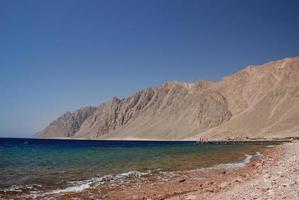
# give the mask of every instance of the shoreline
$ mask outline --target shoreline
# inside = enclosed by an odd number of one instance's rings
[[[247,138],[249,137],[241,138],[217,139],[207,139],[201,140],[201,138],[199,139],[190,139],[173,140],[161,139],[139,138],[135,137],[119,138],[87,138],[65,137],[37,137],[19,138],[1,137],[0,139],[22,139],[27,140],[25,139],[40,140],[70,140],[79,141],[122,141],[143,142],[141,141],[150,142],[195,142],[198,144],[219,144],[217,143],[224,144],[251,143],[255,142],[260,143],[265,142],[265,143],[269,142],[273,142],[282,143],[287,142],[298,141],[299,137],[288,137],[266,138]]]
[[[224,181],[219,185],[209,190],[203,192],[200,190],[184,194],[175,195],[166,199],[173,200],[182,200],[213,199],[217,200],[230,199],[282,199],[295,200],[299,198],[299,140],[292,143],[287,143],[274,147],[273,152],[270,152],[262,156],[259,160],[251,162],[244,168],[237,172],[235,176]]]
[[[145,199],[160,200],[165,199],[176,200],[187,199],[185,200],[204,199],[256,199],[261,197],[265,198],[284,199],[284,197],[288,199],[296,199],[296,191],[299,191],[298,182],[299,173],[298,168],[299,145],[298,141],[289,143],[283,143],[279,145],[269,145],[263,147],[254,154],[248,155],[244,155],[245,158],[241,161],[236,163],[228,163],[206,168],[202,168],[184,171],[170,172],[160,172],[146,176],[133,175],[126,178],[119,183],[111,182],[108,177],[107,181],[78,190],[64,190],[67,192],[47,193],[42,195],[32,196],[28,199],[38,199],[51,198],[64,200],[76,198],[81,199],[131,199]],[[281,186],[278,190],[275,185]],[[276,196],[281,194],[281,198]],[[272,180],[273,176],[276,180]]]
[[[216,167],[191,170],[190,171],[178,172],[174,177],[160,177],[160,179],[135,181],[131,182],[125,182],[121,185],[104,189],[100,186],[75,193],[67,193],[62,195],[57,199],[65,200],[75,198],[87,199],[92,197],[103,199],[137,199],[153,199],[185,200],[208,199],[255,199],[262,198],[297,199],[296,192],[298,189],[298,180],[294,180],[287,175],[293,170],[298,176],[298,158],[299,142],[287,143],[275,146],[271,146],[262,150],[260,156],[254,158],[243,167],[234,168]],[[273,184],[280,188],[277,189],[270,185],[271,182],[264,178],[268,178],[275,177],[279,180],[274,180]],[[287,178],[288,183],[284,183],[281,179]],[[274,173],[281,172],[278,178]],[[291,163],[285,167],[284,163]]]

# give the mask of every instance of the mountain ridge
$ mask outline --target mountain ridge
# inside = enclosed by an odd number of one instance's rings
[[[35,137],[60,137],[103,139],[128,139],[132,138],[178,140],[186,139],[211,138],[217,139],[241,137],[268,137],[299,136],[299,123],[295,123],[299,120],[299,57],[293,57],[266,63],[262,65],[250,65],[239,71],[216,82],[206,81],[197,81],[193,83],[187,83],[179,81],[169,81],[157,87],[145,88],[126,98],[120,99],[115,97],[97,107],[84,108],[61,116],[43,130],[35,135]]]

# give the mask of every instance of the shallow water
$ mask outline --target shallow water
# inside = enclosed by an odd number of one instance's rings
[[[93,184],[98,184],[113,179],[121,182],[122,178],[147,176],[160,172],[171,172],[218,166],[223,164],[234,163],[244,160],[245,154],[250,155],[255,155],[262,146],[260,145],[216,145],[210,144],[198,145],[194,142],[169,142],[147,141],[100,141],[78,140],[57,140],[35,139],[0,139],[0,191],[9,191],[13,190],[18,192],[42,190],[56,192],[81,190],[89,187]]]

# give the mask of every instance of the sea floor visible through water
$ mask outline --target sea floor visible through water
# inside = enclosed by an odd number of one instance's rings
[[[6,139],[4,138],[0,140],[0,198],[29,199],[47,199],[56,198],[64,195],[68,193],[77,193],[87,189],[90,198],[97,194],[97,198],[104,198],[108,193],[116,188],[134,188],[146,183],[152,183],[163,182],[176,179],[180,179],[188,174],[200,171],[203,172],[207,169],[211,172],[226,168],[238,168],[242,167],[252,159],[259,157],[265,145],[242,144],[234,145],[219,145],[209,144],[199,145],[194,142],[173,142],[151,141],[100,141],[78,140],[58,140],[36,139]]]

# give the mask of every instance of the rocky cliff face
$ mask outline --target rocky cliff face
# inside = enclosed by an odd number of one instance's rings
[[[77,137],[105,137],[116,136],[156,138],[160,135],[164,138],[170,138],[174,137],[178,138],[190,134],[191,129],[198,130],[205,130],[209,128],[214,127],[230,119],[231,115],[227,105],[226,99],[219,92],[206,92],[200,87],[193,87],[193,85],[179,82],[169,82],[159,87],[146,89],[124,99],[120,99],[114,98],[109,102],[103,104],[96,110],[94,114],[83,123],[80,129],[75,135]],[[182,126],[176,128],[176,126]]]
[[[79,131],[80,128],[83,122],[94,113],[97,108],[95,107],[84,107],[72,112],[67,112],[51,123],[50,125],[40,132],[39,132],[34,136],[41,137],[70,137],[74,136],[77,131]]]
[[[259,66],[250,66],[218,82],[199,81],[193,84],[178,82],[168,82],[158,87],[150,88],[140,91],[130,97],[122,99],[114,98],[96,108],[92,107],[83,108],[71,113],[67,113],[60,117],[37,135],[43,137],[68,137],[132,139],[136,138],[153,139],[194,139],[198,137],[217,138],[244,136],[252,137],[263,136],[282,136],[298,135],[299,131],[299,58],[289,58]]]

